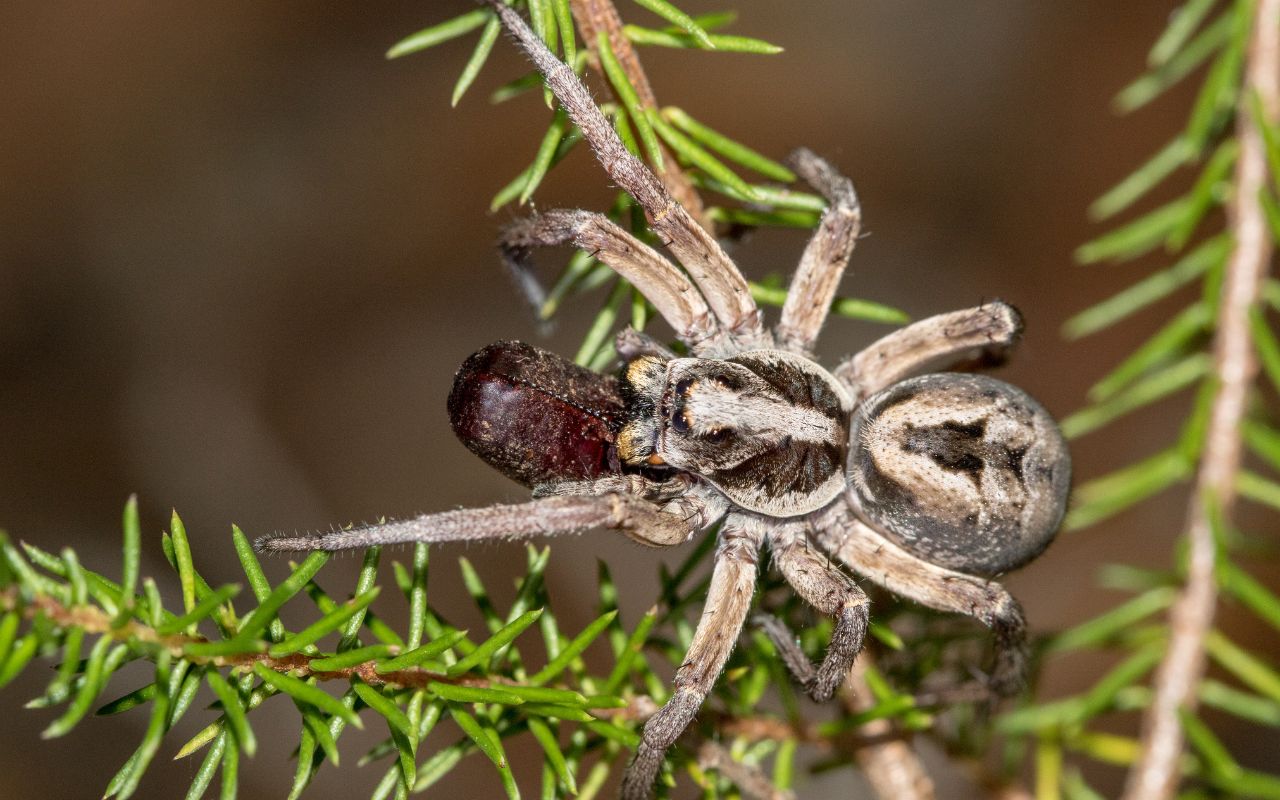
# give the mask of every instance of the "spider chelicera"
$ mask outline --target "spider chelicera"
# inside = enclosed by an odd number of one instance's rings
[[[829,700],[861,649],[868,624],[868,599],[846,569],[898,595],[938,610],[972,616],[993,629],[997,654],[989,676],[949,693],[952,698],[1007,694],[1020,686],[1026,662],[1025,621],[1017,601],[990,578],[1031,561],[1048,545],[1062,520],[1071,464],[1057,425],[1035,401],[1011,385],[980,375],[933,372],[955,362],[1008,350],[1021,332],[1021,317],[1000,301],[933,317],[892,332],[829,371],[812,361],[812,350],[858,236],[861,211],[851,183],[815,154],[802,149],[791,155],[790,166],[829,201],[821,223],[805,250],[775,329],[766,329],[744,278],[717,242],[673,199],[656,176],[627,150],[573,71],[549,51],[512,8],[489,0],[508,32],[534,63],[611,178],[634,198],[682,269],[602,215],[580,210],[552,210],[511,224],[502,236],[507,264],[523,272],[532,248],[570,243],[589,252],[635,286],[671,326],[691,355],[683,358],[643,333],[623,331],[616,346],[624,365],[618,378],[596,374],[530,345],[502,341],[471,356],[460,370],[448,403],[454,429],[467,446],[503,473],[533,489],[535,499],[527,503],[450,511],[350,530],[266,537],[257,544],[264,551],[340,550],[388,543],[517,540],[606,527],[653,546],[678,545],[720,522],[707,603],[669,700],[649,721],[621,786],[625,800],[648,798],[666,751],[690,723],[724,667],[749,611],[757,577],[757,555],[766,543],[781,574],[804,600],[835,621],[823,662],[811,665],[782,623],[765,617],[763,627],[814,700]]]

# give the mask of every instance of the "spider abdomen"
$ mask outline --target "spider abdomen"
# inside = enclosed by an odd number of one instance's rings
[[[1049,414],[1024,392],[1006,383],[981,375],[938,373],[901,381],[863,402],[855,416],[851,432],[852,452],[849,468],[851,494],[862,515],[882,533],[906,549],[938,565],[977,575],[996,575],[1027,563],[1045,549],[1055,534],[1064,514],[1070,479],[1070,459],[1060,432]]]
[[[533,487],[572,481],[589,481],[621,472],[615,441],[623,411],[616,380],[581,367],[553,353],[520,342],[504,341],[492,344],[469,357],[458,370],[447,404],[453,430],[463,444],[493,467],[524,486]]]

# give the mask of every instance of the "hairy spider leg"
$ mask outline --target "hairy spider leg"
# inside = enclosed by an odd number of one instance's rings
[[[844,679],[861,649],[869,623],[869,601],[864,591],[846,574],[831,564],[826,555],[812,548],[809,537],[810,527],[806,519],[788,521],[770,529],[767,536],[773,560],[783,576],[802,598],[820,612],[835,619],[835,625],[826,653],[820,665],[815,667],[799,648],[792,633],[777,618],[761,614],[756,620],[774,643],[788,668],[816,702],[828,701]]]
[[[779,347],[809,356],[825,321],[854,248],[861,226],[861,209],[852,182],[824,160],[806,148],[799,148],[790,155],[787,161],[799,176],[826,198],[828,206],[815,233],[809,241],[790,285],[779,323],[774,331]]]
[[[261,552],[330,551],[371,547],[383,544],[510,541],[577,533],[600,527],[619,530],[641,543],[653,546],[667,546],[685,542],[698,530],[705,515],[691,515],[683,504],[668,512],[644,499],[619,493],[610,493],[598,496],[560,495],[540,498],[524,503],[438,512],[409,519],[327,532],[270,535],[257,539],[254,547]]]
[[[919,321],[888,334],[842,362],[832,372],[860,400],[908,377],[945,368],[949,364],[975,356],[1001,356],[1016,343],[1023,330],[1022,316],[1012,305],[996,300],[973,308],[941,314]]]
[[[940,567],[910,554],[855,517],[847,503],[837,502],[815,515],[814,527],[820,545],[847,567],[896,595],[913,600],[932,609],[970,616],[991,628],[995,639],[995,664],[987,679],[956,686],[921,699],[922,704],[935,705],[943,703],[989,699],[992,694],[1007,696],[1022,689],[1028,660],[1025,619],[1020,604],[997,582]]]
[[[675,677],[673,694],[667,702],[645,725],[641,741],[623,779],[621,794],[622,800],[644,800],[649,797],[667,750],[690,724],[727,662],[749,610],[756,583],[759,550],[765,535],[765,526],[758,518],[731,512],[720,529],[712,576],[704,609],[686,656]]]
[[[579,210],[552,210],[538,215],[517,220],[504,228],[499,239],[504,262],[516,276],[530,276],[529,258],[531,249],[571,243],[590,253],[638,289],[675,331],[677,337],[696,353],[702,352],[704,344],[720,338],[721,329],[704,298],[684,274],[664,257],[601,214]]]
[[[688,212],[675,201],[657,177],[629,151],[592,99],[590,93],[572,69],[558,59],[533,32],[518,13],[500,0],[487,0],[508,32],[546,79],[546,83],[571,119],[580,129],[609,176],[641,205],[654,231],[675,256],[702,292],[714,314],[732,338],[750,347],[766,347],[772,342],[745,279],[714,237],[697,223]]]

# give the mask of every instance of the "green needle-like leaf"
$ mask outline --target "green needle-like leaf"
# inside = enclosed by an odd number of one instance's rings
[[[337,699],[318,688],[300,679],[285,673],[276,672],[259,661],[253,665],[253,670],[263,681],[282,693],[288,694],[297,701],[311,705],[328,714],[339,717],[357,728],[363,728],[363,724],[354,712]]]
[[[644,46],[658,46],[685,49],[699,47],[698,41],[688,34],[657,30],[628,24],[623,27],[624,33],[632,43]],[[783,52],[784,48],[761,39],[734,35],[709,34],[707,38],[717,51],[770,55]]]
[[[1269,506],[1274,509],[1280,510],[1280,484],[1269,480],[1256,473],[1246,470],[1239,473],[1236,482],[1237,491],[1243,496],[1256,502]]]
[[[1274,628],[1280,631],[1280,597],[1239,567],[1228,560],[1222,560],[1218,565],[1218,581],[1223,590],[1268,623]]]
[[[901,310],[870,301],[853,298],[837,298],[832,302],[831,311],[838,316],[854,319],[889,324],[904,324],[910,321],[910,317]],[[769,286],[756,282],[750,282],[751,295],[757,303],[780,307],[785,303],[787,294],[786,290]]]
[[[223,731],[215,740],[197,771],[185,796],[184,800],[199,800],[204,796],[221,761],[223,751],[226,745],[227,734]]]
[[[563,60],[570,65],[574,64],[577,58],[576,45],[575,27],[569,0],[550,0],[552,11],[555,17],[556,25],[559,31]]]
[[[375,586],[348,602],[338,606],[300,632],[290,636],[270,648],[268,652],[273,657],[279,658],[299,651],[340,628],[350,620],[358,616],[380,593],[380,588]]]
[[[357,599],[376,589],[377,574],[382,548],[378,547],[372,547],[365,550],[362,565],[353,594]],[[355,614],[343,625],[342,634],[337,651],[342,652],[359,646],[359,633],[365,617],[367,602],[358,608]]]
[[[352,685],[358,697],[368,706],[385,719],[394,728],[411,741],[416,741],[416,732],[409,718],[397,703],[366,683],[356,680]]]
[[[631,286],[619,280],[615,284],[601,309],[583,339],[582,344],[574,358],[574,363],[587,367],[605,347],[613,347],[609,342],[611,332],[618,318],[621,306],[629,296]]]
[[[456,107],[462,97],[478,75],[488,58],[501,30],[501,24],[496,16],[492,16],[486,23],[475,48],[470,58],[466,64],[455,85],[451,99],[451,105]]]
[[[195,573],[189,541],[186,535],[185,528],[175,509],[171,517],[171,537],[176,569],[179,575],[182,589],[183,605],[186,612],[192,611],[196,604]]]
[[[220,793],[220,800],[233,800],[237,797],[238,779],[239,751],[234,748],[224,748],[222,760],[222,769]]]
[[[504,705],[519,705],[524,702],[522,698],[502,688],[476,687],[451,684],[434,681],[428,684],[427,688],[434,694],[444,700],[461,703],[498,703]]]
[[[233,546],[254,596],[260,604],[270,596],[272,588],[263,570],[251,543],[238,526],[232,525]],[[270,638],[275,642],[285,637],[283,623],[278,620],[274,620],[270,623],[269,632]]]
[[[1280,703],[1249,693],[1238,690],[1212,679],[1205,679],[1199,686],[1199,697],[1204,704],[1256,723],[1280,728]]]
[[[451,648],[466,636],[467,631],[453,631],[422,646],[401,654],[394,658],[379,663],[375,669],[380,674],[409,669],[438,656]]]
[[[1194,354],[1156,372],[1102,402],[1073,414],[1062,420],[1060,426],[1063,433],[1068,439],[1075,438],[1097,429],[1119,417],[1150,404],[1160,399],[1187,387],[1209,374],[1213,366],[1211,357],[1205,354]]]
[[[529,718],[528,723],[529,730],[544,751],[548,764],[554,775],[558,784],[570,794],[577,794],[577,788],[572,771],[568,766],[563,752],[560,747],[556,736],[546,722],[537,718]]]
[[[374,660],[388,657],[393,651],[390,645],[383,644],[376,644],[349,650],[330,657],[312,659],[310,666],[312,670],[321,672],[340,671]]]
[[[483,25],[494,18],[493,12],[488,9],[476,9],[446,21],[419,31],[399,41],[387,51],[386,58],[391,59],[418,52],[463,35]]]
[[[1231,238],[1225,234],[1206,241],[1167,269],[1152,274],[1124,290],[1069,319],[1062,327],[1068,338],[1077,338],[1099,331],[1160,300],[1224,262],[1232,247]]]
[[[668,124],[658,112],[652,110],[647,113],[650,123],[662,139],[682,160],[706,173],[714,179],[727,185],[741,196],[754,200],[758,200],[749,184],[709,152]]]
[[[715,49],[715,45],[711,41],[706,31],[691,17],[665,0],[634,0],[637,4],[667,20],[690,36],[702,47],[706,49]]]
[[[1178,715],[1183,729],[1190,743],[1203,760],[1210,772],[1221,778],[1232,780],[1239,778],[1242,770],[1223,744],[1202,721],[1185,708],[1179,708]]]
[[[468,735],[479,750],[483,753],[500,769],[506,769],[507,765],[504,752],[494,737],[490,737],[487,731],[475,717],[458,707],[451,706],[449,710],[452,717],[462,730]]]
[[[1171,15],[1169,24],[1149,52],[1148,61],[1152,66],[1159,66],[1167,62],[1182,49],[1200,24],[1204,21],[1217,0],[1188,0]]]
[[[134,602],[134,596],[138,582],[141,546],[141,535],[137,496],[133,494],[126,504],[123,515],[123,563],[120,590],[120,608],[113,625],[119,627],[129,620],[132,614]]]
[[[1227,671],[1234,675],[1247,686],[1275,702],[1280,702],[1280,674],[1272,667],[1260,658],[1238,646],[1225,637],[1221,632],[1215,630],[1206,635],[1205,646],[1211,658]]]
[[[613,52],[606,31],[600,31],[597,41],[597,54],[604,72],[635,127],[650,162],[657,171],[664,171],[663,154],[646,109],[642,103],[635,88]]]
[[[1159,67],[1135,80],[1119,92],[1114,101],[1115,108],[1122,113],[1132,112],[1154,99],[1179,82],[1215,53],[1230,39],[1233,23],[1233,14],[1226,13],[1221,15],[1175,55]]]
[[[1186,217],[1191,201],[1191,197],[1183,197],[1162,206],[1117,229],[1079,247],[1074,254],[1080,264],[1091,264],[1103,261],[1125,261],[1144,255],[1166,240]]]
[[[456,677],[478,666],[485,664],[501,650],[511,643],[516,637],[536,621],[542,613],[543,609],[534,609],[523,614],[518,618],[498,631],[469,654],[447,669],[447,676]]]
[[[683,110],[676,107],[666,107],[662,113],[665,118],[695,141],[739,164],[772,179],[788,183],[796,181],[796,176],[789,168],[726,136],[697,121]]]
[[[527,684],[531,686],[540,686],[555,678],[601,634],[608,628],[617,614],[616,609],[602,615],[592,622],[577,636],[545,667],[528,679]]]
[[[553,116],[552,122],[545,133],[531,166],[525,173],[526,179],[519,199],[520,205],[528,202],[548,171],[570,124],[567,115],[562,109],[558,109]]]
[[[503,622],[492,602],[480,576],[468,558],[460,557],[458,563],[465,588],[483,617],[491,633],[497,632],[503,626]]]
[[[241,587],[237,584],[229,584],[221,587],[206,596],[186,614],[163,624],[155,630],[160,635],[172,635],[189,628],[194,629],[195,624],[209,616],[221,605],[239,594]]]
[[[522,698],[527,703],[537,703],[586,707],[589,699],[577,691],[522,685],[512,684],[502,686],[503,690]]]
[[[1046,653],[1056,653],[1102,646],[1152,615],[1170,607],[1178,595],[1178,591],[1167,586],[1160,586],[1123,603],[1103,614],[1061,633],[1051,639],[1046,649]]]
[[[1271,326],[1267,321],[1262,311],[1255,308],[1250,310],[1249,325],[1252,339],[1264,372],[1276,390],[1280,392],[1280,342]]]
[[[237,638],[248,639],[258,636],[275,617],[281,607],[294,596],[304,589],[307,583],[329,559],[332,554],[322,551],[316,551],[309,554],[290,576],[278,585],[242,623]]]
[[[1275,471],[1280,471],[1280,432],[1255,421],[1246,421],[1243,430],[1245,442],[1251,451],[1266,461]]]
[[[1212,320],[1212,312],[1201,303],[1197,303],[1176,316],[1165,326],[1135,350],[1110,372],[1089,389],[1088,396],[1091,401],[1099,403],[1110,399],[1154,368],[1184,356],[1198,337],[1205,333]]]
[[[1178,447],[1173,447],[1134,464],[1078,486],[1073,494],[1074,506],[1068,513],[1064,528],[1077,529],[1089,526],[1161,491],[1179,481],[1184,480],[1191,474],[1191,466]]]
[[[56,720],[42,732],[42,738],[56,738],[70,732],[79,721],[90,709],[111,675],[123,662],[128,652],[128,647],[121,643],[111,650],[112,639],[103,635],[95,644],[87,660],[84,682],[64,714]],[[10,661],[18,657],[19,653],[15,652]],[[9,676],[0,675],[0,681]]]
[[[1181,166],[1194,158],[1195,150],[1180,134],[1136,170],[1095,201],[1089,208],[1089,215],[1097,220],[1104,220],[1129,207]]]
[[[410,619],[406,647],[412,651],[421,644],[427,613],[426,595],[429,563],[429,553],[427,545],[423,543],[415,543],[413,551],[412,574],[408,593]]]
[[[247,720],[245,704],[235,689],[229,685],[217,670],[208,670],[205,674],[205,681],[218,698],[237,741],[246,754],[252,757],[256,750],[256,739]]]
[[[1169,237],[1167,244],[1170,250],[1175,251],[1181,250],[1189,240],[1203,217],[1211,207],[1225,199],[1225,189],[1224,182],[1239,152],[1239,147],[1235,139],[1229,139],[1220,145],[1201,174],[1189,195],[1190,201],[1184,217]]]

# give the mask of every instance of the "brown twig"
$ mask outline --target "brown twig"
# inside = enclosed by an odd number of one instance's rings
[[[934,786],[918,756],[908,741],[894,738],[873,745],[855,748],[853,755],[877,796],[886,800],[932,800],[935,795]],[[871,661],[871,655],[864,650],[854,664],[840,690],[840,700],[851,713],[862,712],[875,703],[864,676]],[[885,736],[894,733],[894,723],[888,719],[881,719],[866,723],[861,732],[868,736]]]
[[[795,800],[795,794],[788,790],[778,789],[759,767],[737,761],[728,750],[718,743],[709,740],[701,743],[697,752],[697,764],[703,769],[714,769],[740,789],[744,797],[754,800]]]
[[[626,36],[619,15],[611,0],[571,0],[571,9],[581,36],[589,47],[593,46],[602,31],[606,34],[612,51],[636,90],[641,104],[644,108],[657,111],[659,107],[651,85],[632,44]],[[700,195],[665,144],[660,143],[665,169],[656,172],[667,190],[704,229],[712,231],[711,223]]]
[[[1240,428],[1245,416],[1247,396],[1259,370],[1249,334],[1249,314],[1256,306],[1272,254],[1272,245],[1259,195],[1265,186],[1268,173],[1265,144],[1248,103],[1242,101],[1236,122],[1240,151],[1234,174],[1236,192],[1228,211],[1228,223],[1235,245],[1227,264],[1214,343],[1214,355],[1218,384],[1211,409],[1204,449],[1188,511],[1189,556],[1186,583],[1170,614],[1171,638],[1168,651],[1155,676],[1155,695],[1144,720],[1141,756],[1129,774],[1125,800],[1162,800],[1173,796],[1178,784],[1183,737],[1178,711],[1195,704],[1195,690],[1205,668],[1203,641],[1212,623],[1216,599],[1214,574],[1215,546],[1208,505],[1216,502],[1228,520],[1235,498],[1235,483],[1241,464]],[[1242,96],[1256,93],[1268,122],[1275,119],[1280,102],[1280,0],[1259,0],[1254,10]]]

